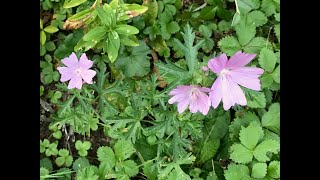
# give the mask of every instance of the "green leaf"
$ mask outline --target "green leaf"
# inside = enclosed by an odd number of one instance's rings
[[[267,170],[267,176],[277,179],[278,178],[280,178],[280,162],[278,161],[273,161],[269,163]]]
[[[247,166],[243,165],[239,165],[232,163],[230,165],[229,163],[228,169],[224,171],[224,175],[226,180],[251,180],[249,173],[249,170]]]
[[[252,112],[247,112],[241,116],[234,119],[234,121],[232,121],[230,126],[229,127],[230,136],[233,141],[238,140],[239,136],[239,133],[241,129],[241,126],[248,127],[251,122],[255,122],[259,123],[260,121],[259,117]]]
[[[271,50],[267,48],[263,48],[260,53],[259,58],[258,60],[261,67],[268,72],[272,72],[274,69],[276,62],[277,58],[274,52]]]
[[[190,176],[183,171],[180,167],[181,166],[176,165],[173,171],[171,171],[167,179],[170,180],[175,180],[180,179],[187,180],[191,180]]]
[[[218,8],[213,6],[208,6],[204,7],[203,9],[201,9],[200,13],[199,18],[203,20],[213,20],[217,11]]]
[[[50,26],[45,27],[43,30],[48,33],[52,34],[58,31],[59,29],[57,27],[53,26],[50,25]]]
[[[277,67],[273,72],[272,75],[273,79],[276,83],[280,83],[280,65],[278,66]]]
[[[253,21],[247,16],[242,16],[239,22],[235,27],[236,32],[239,42],[241,46],[245,46],[255,37],[256,31],[256,27]]]
[[[199,28],[199,30],[203,37],[210,38],[212,34],[212,30],[208,27],[205,25],[200,25]]]
[[[40,160],[40,167],[42,167],[48,169],[50,171],[54,170],[53,169],[53,166],[51,160],[48,158],[44,158]]]
[[[231,36],[227,36],[225,37],[218,42],[218,45],[223,52],[226,53],[227,56],[231,56],[235,54],[237,51],[241,50],[241,47],[238,41],[235,37]]]
[[[232,23],[224,20],[221,20],[218,24],[218,29],[221,31],[226,32],[230,31],[231,27],[232,24],[230,24]]]
[[[80,30],[74,30],[73,33],[68,34],[65,38],[62,43],[61,42],[57,48],[54,53],[54,57],[58,59],[62,59],[67,56],[69,56],[73,51],[74,53],[74,48],[79,41],[82,37],[83,35],[83,31],[79,29]]]
[[[42,176],[46,176],[49,175],[49,170],[43,167],[41,167],[40,170],[40,179]],[[43,177],[43,179],[44,179],[44,178]],[[41,178],[41,180],[42,180],[42,179]]]
[[[47,51],[54,51],[56,48],[56,46],[53,41],[50,41],[45,43],[45,47]]]
[[[106,163],[107,166],[105,168],[109,169],[106,171],[111,171],[111,170],[115,165],[116,161],[115,156],[113,151],[110,147],[102,146],[98,148],[97,153],[98,160],[102,163]]]
[[[116,59],[118,57],[118,53],[120,45],[120,39],[118,33],[114,31],[112,31],[108,33],[107,50],[109,60],[110,58],[111,63],[113,63]]]
[[[273,78],[271,74],[264,74],[260,77],[261,83],[261,87],[264,88],[268,88],[272,85],[273,81]]]
[[[238,5],[240,13],[244,15],[245,14],[246,14],[252,10],[255,9],[259,8],[260,4],[260,0],[239,0],[235,2],[238,2]]]
[[[55,161],[58,167],[61,167],[65,162],[65,157],[59,157],[55,159]]]
[[[42,31],[43,27],[43,22],[41,18],[40,20],[40,28]]]
[[[263,162],[269,161],[271,159],[266,155],[268,151],[276,154],[280,151],[280,142],[273,140],[269,139],[262,142],[255,148],[253,152],[254,156],[258,161]]]
[[[130,157],[135,151],[135,150],[131,142],[132,141],[128,141],[126,140],[121,139],[119,140],[118,140],[114,147],[115,153],[116,156],[118,160],[122,161]]]
[[[158,4],[156,0],[146,0],[148,1],[143,1],[143,4],[141,4],[145,6],[149,9],[143,14],[144,22],[145,20],[146,25],[150,25],[154,24],[158,14]]]
[[[73,166],[73,170],[76,171],[80,170],[88,166],[90,166],[90,164],[87,158],[83,157],[80,157],[74,161]]]
[[[262,0],[261,9],[263,11],[264,11],[267,17],[271,16],[271,15],[276,13],[276,10],[280,8],[280,3],[275,0]]]
[[[264,92],[259,92],[247,89],[243,90],[245,91],[247,102],[247,106],[253,108],[264,108],[266,105],[266,100]]]
[[[88,0],[69,0],[71,1],[66,0],[64,3],[63,8],[71,8],[79,5],[87,1]]]
[[[108,4],[105,4],[104,7],[106,8],[103,8],[98,6],[96,7],[96,11],[98,16],[102,22],[103,23],[107,26],[111,26],[112,20],[111,16],[114,15],[114,14],[111,8]]]
[[[234,26],[238,24],[240,20],[241,19],[240,14],[239,12],[236,12],[233,17],[232,21],[231,26]]]
[[[180,29],[180,28],[179,24],[175,21],[171,21],[167,26],[167,31],[171,34],[173,34],[179,31]]]
[[[256,11],[252,11],[247,15],[249,19],[250,18],[254,22],[256,27],[259,27],[267,23],[268,20],[266,16],[263,12],[255,10]]]
[[[127,160],[125,161],[124,161],[122,165],[126,174],[130,177],[132,177],[138,174],[139,172],[139,170],[137,164],[132,160]]]
[[[136,27],[128,25],[117,25],[115,29],[114,30],[119,34],[130,35],[134,34],[138,34],[139,32],[139,31]]]
[[[149,180],[155,180],[157,177],[157,169],[155,165],[152,161],[149,161],[145,163],[143,167],[143,172],[147,178]]]
[[[77,180],[98,180],[99,176],[94,173],[98,170],[96,166],[91,165],[89,166],[88,166],[81,170],[77,172],[76,177]]]
[[[127,36],[119,35],[120,37],[120,41],[122,45],[129,46],[139,46],[139,42],[135,35]]]
[[[239,138],[240,140],[243,145],[250,150],[253,150],[256,146],[260,138],[262,138],[264,135],[262,128],[262,127],[257,125],[256,123],[252,122],[248,127],[244,128],[243,126],[241,130],[240,129]]]
[[[265,177],[265,176],[267,173],[267,164],[265,163],[257,163],[253,165],[252,169],[251,176],[255,178],[261,178]]]
[[[60,149],[59,152],[59,156],[63,157],[67,157],[69,155],[69,151],[66,149]]]
[[[193,45],[195,37],[195,32],[192,31],[192,29],[188,23],[186,27],[185,27],[183,32],[181,32],[181,34],[184,40],[184,44],[179,40],[175,38],[174,37],[174,41],[184,53],[187,63],[190,75],[191,74],[193,74],[193,72],[197,69],[199,65],[197,57],[198,51],[198,50],[202,45],[204,42],[204,40],[199,41],[194,47]]]
[[[213,158],[217,152],[219,147],[220,147],[220,140],[218,139],[210,139],[207,141],[205,141],[201,149],[199,158],[199,162],[203,163],[207,161],[208,160]]]
[[[261,122],[262,126],[278,134],[280,133],[280,104],[278,103],[273,103],[272,106],[271,104],[267,113],[263,114]]]
[[[46,40],[46,35],[44,31],[40,31],[40,42],[43,46],[45,44]]]
[[[70,155],[66,157],[65,161],[65,165],[66,167],[70,167],[71,166],[73,161],[73,157]]]
[[[100,26],[96,27],[90,30],[88,33],[83,36],[83,40],[86,41],[98,41],[102,38],[105,33],[106,35],[107,29],[104,27],[98,27]]]
[[[238,163],[242,163],[244,164],[248,163],[252,161],[253,155],[252,151],[243,146],[242,144],[237,143],[235,144],[231,145],[230,150],[231,153],[229,158]]]
[[[147,74],[150,70],[150,63],[148,55],[149,54],[151,53],[150,49],[144,42],[140,42],[140,46],[132,47],[132,51],[127,55],[121,54],[115,64],[115,65],[117,69],[121,69],[125,76],[128,77],[139,76],[143,76]]]
[[[247,53],[253,54],[254,53],[258,55],[259,55],[260,52],[263,47],[266,47],[267,44],[271,44],[266,42],[268,41],[264,40],[266,39],[262,37],[255,37],[249,42],[251,43],[247,44],[244,48],[243,46],[243,50]]]
[[[279,42],[280,42],[280,24],[276,24],[274,27],[274,31],[277,37]]]

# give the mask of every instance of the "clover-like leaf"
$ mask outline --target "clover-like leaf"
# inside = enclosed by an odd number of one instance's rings
[[[264,134],[261,126],[260,126],[253,122],[251,122],[249,126],[245,128],[243,126],[242,129],[240,131],[239,136],[240,136],[239,138],[241,142],[244,146],[250,150],[253,150],[256,146],[259,140],[260,139],[262,138]]]
[[[120,161],[122,161],[130,157],[135,151],[135,149],[132,144],[131,141],[126,141],[128,140],[119,139],[121,140],[118,140],[114,147],[116,158]]]
[[[257,163],[253,165],[252,169],[251,176],[255,178],[261,178],[265,177],[265,176],[267,173],[267,164],[265,163]]]
[[[252,161],[253,155],[252,151],[247,148],[241,144],[238,143],[234,144],[230,147],[230,149],[231,153],[229,158],[238,163],[242,163],[244,164],[248,163]]]
[[[275,140],[274,140],[269,139],[262,142],[255,148],[253,152],[254,156],[258,161],[263,162],[269,161],[271,159],[267,156],[267,152],[271,152],[277,154],[280,150],[280,142]]]

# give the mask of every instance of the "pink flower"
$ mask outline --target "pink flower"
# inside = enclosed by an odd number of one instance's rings
[[[247,64],[257,55],[255,54],[249,54],[238,51],[228,60],[227,56],[224,53],[219,56],[212,59],[208,62],[208,66],[218,77],[215,81],[211,88],[213,90],[208,94],[214,108],[218,106],[221,100],[223,101],[223,108],[226,110],[230,109],[231,106],[238,104],[243,106],[247,104],[247,101],[243,91],[242,90],[239,85],[243,86],[250,89],[258,91],[261,90],[259,77],[264,71],[263,69],[254,67],[243,67]]]
[[[79,61],[78,61],[77,57],[75,53],[72,53],[69,57],[62,59],[62,63],[66,65],[66,67],[59,67],[57,68],[60,74],[61,74],[61,78],[60,81],[63,82],[70,81],[68,85],[68,89],[76,88],[81,89],[83,83],[85,82],[89,84],[92,84],[92,79],[96,74],[97,73],[93,70],[88,69],[91,68],[93,64],[93,61],[89,60],[88,59],[85,53],[82,54]]]
[[[189,104],[190,104],[189,108],[191,113],[195,113],[199,110],[205,116],[208,112],[211,105],[211,102],[208,96],[205,92],[209,92],[212,91],[208,88],[200,87],[193,85],[185,86],[187,85],[181,85],[174,89],[168,94],[172,96],[174,96],[168,101],[170,105],[176,102],[177,102],[178,110],[179,114],[180,114],[186,110]]]

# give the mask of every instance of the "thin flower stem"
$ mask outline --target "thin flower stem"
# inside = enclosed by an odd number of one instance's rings
[[[269,38],[271,31],[273,27],[270,27],[268,34],[266,45],[266,49],[269,41]]]
[[[237,0],[235,0],[236,10],[236,12],[238,12],[240,16],[240,10],[239,12],[238,4]]]

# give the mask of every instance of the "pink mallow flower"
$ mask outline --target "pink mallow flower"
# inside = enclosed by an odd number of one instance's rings
[[[208,62],[208,66],[214,73],[218,75],[217,79],[216,79],[211,88],[212,90],[209,94],[210,99],[213,107],[216,108],[219,104],[222,99],[223,105],[224,110],[228,110],[232,106],[238,104],[244,106],[247,104],[247,101],[243,91],[242,90],[239,85],[243,86],[250,89],[258,91],[261,90],[260,81],[258,77],[263,74],[264,70],[260,68],[252,67],[243,67],[246,65],[257,55],[255,54],[249,54],[238,51],[228,60],[227,56],[224,53],[219,56],[212,59]]]
[[[195,113],[199,110],[205,116],[208,112],[211,105],[211,102],[208,96],[205,92],[210,92],[211,90],[212,89],[197,86],[193,85],[185,86],[187,85],[180,85],[182,86],[178,86],[174,89],[169,92],[169,95],[174,96],[168,100],[169,104],[173,104],[173,103],[177,102],[178,110],[179,114],[180,114],[186,110],[189,105],[190,112]]]
[[[79,61],[78,61],[77,57],[75,53],[72,53],[70,56],[63,59],[62,62],[67,67],[59,67],[57,68],[59,72],[61,75],[60,81],[63,82],[70,81],[68,85],[68,89],[77,88],[77,89],[81,89],[83,83],[85,82],[89,84],[92,84],[92,79],[96,74],[97,73],[93,70],[88,69],[91,68],[93,64],[93,61],[89,60],[88,59],[85,53],[82,54]]]

